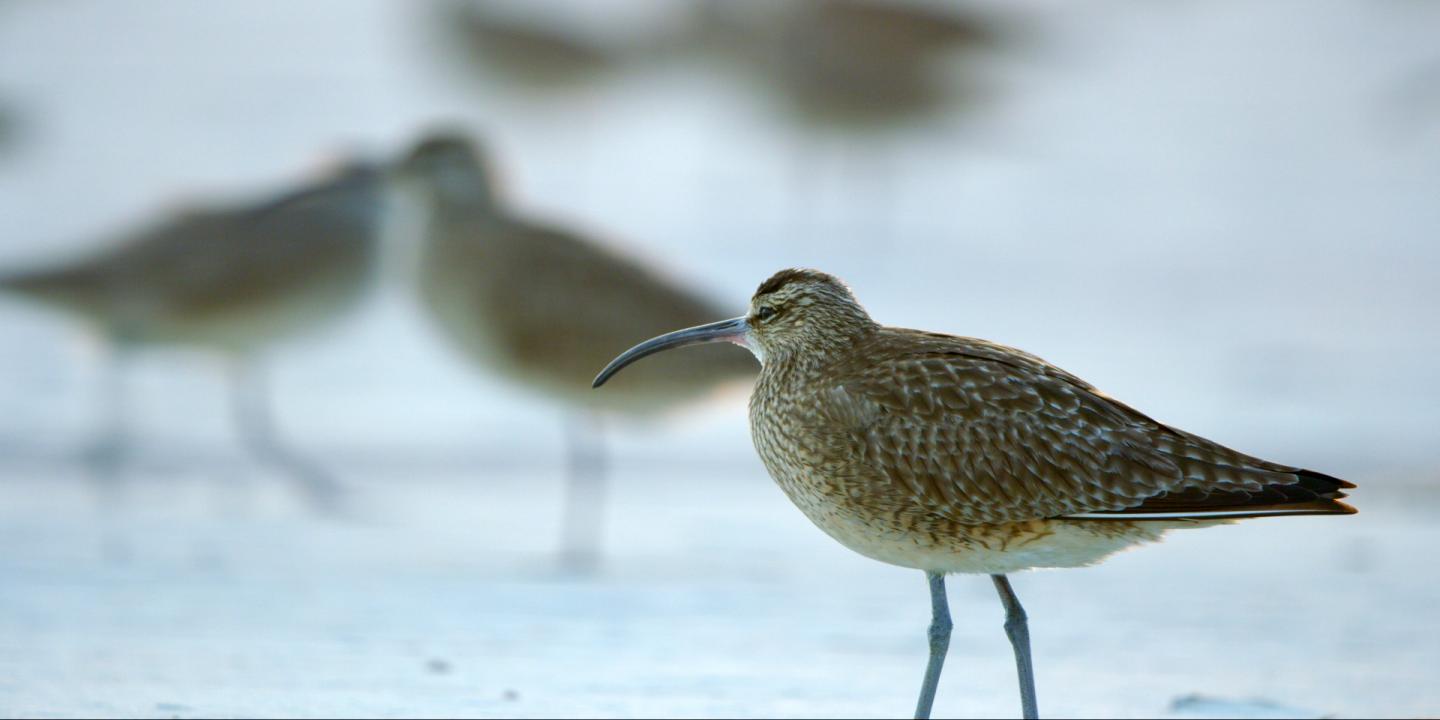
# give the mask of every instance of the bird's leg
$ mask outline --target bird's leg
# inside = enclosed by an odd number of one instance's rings
[[[950,642],[952,625],[946,593],[943,573],[926,572],[932,604],[932,622],[928,629],[929,651],[929,658],[915,712],[915,718],[922,720],[930,717],[936,690]]]
[[[567,423],[567,476],[563,504],[561,554],[560,562],[563,570],[578,574],[585,574],[593,571],[598,563],[599,547],[601,541],[605,484],[605,464],[604,441],[600,417],[593,413],[571,415]]]
[[[81,453],[82,460],[97,480],[111,481],[117,478],[129,440],[128,433],[129,422],[125,375],[130,355],[113,339],[107,339],[100,348],[100,366],[101,372],[99,392],[99,427],[94,437]]]
[[[1026,613],[1014,593],[1006,576],[1002,574],[996,574],[991,576],[1006,611],[1005,629],[1014,650],[1021,694],[1023,717],[1027,720],[1038,718],[1038,713]]]
[[[102,339],[97,349],[100,375],[97,397],[99,414],[97,430],[80,453],[80,459],[85,467],[89,481],[93,486],[101,555],[112,562],[126,562],[134,553],[125,531],[123,520],[117,522],[115,514],[127,500],[123,484],[127,453],[130,449],[129,410],[126,376],[132,356],[122,338],[112,334]]]
[[[270,394],[263,365],[258,359],[251,357],[237,357],[230,360],[234,417],[243,445],[261,462],[274,466],[296,482],[307,498],[319,511],[330,512],[335,510],[340,496],[340,486],[331,475],[317,465],[287,448],[282,441],[275,427]]]

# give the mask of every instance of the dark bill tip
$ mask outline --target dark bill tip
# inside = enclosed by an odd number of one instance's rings
[[[669,349],[694,344],[723,341],[742,343],[748,328],[744,317],[727,320],[668,333],[643,342],[626,351],[614,359],[597,375],[592,384],[592,388],[598,388],[626,366],[644,357]]]

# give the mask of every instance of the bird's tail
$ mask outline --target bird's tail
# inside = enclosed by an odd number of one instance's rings
[[[1266,471],[1266,475],[1277,480],[1256,490],[1209,490],[1191,489],[1163,494],[1149,499],[1137,506],[1114,512],[1087,513],[1075,517],[1083,519],[1166,520],[1219,520],[1288,515],[1338,515],[1355,514],[1358,510],[1341,500],[1347,496],[1344,491],[1357,487],[1348,481],[1305,469],[1293,469],[1286,472]]]

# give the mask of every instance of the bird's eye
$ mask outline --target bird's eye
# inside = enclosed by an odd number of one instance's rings
[[[762,321],[766,320],[772,317],[776,314],[776,310],[772,307],[768,306],[757,308],[756,315],[756,319]]]

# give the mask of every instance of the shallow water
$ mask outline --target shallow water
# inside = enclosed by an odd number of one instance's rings
[[[0,476],[0,715],[353,716],[893,716],[910,710],[924,661],[928,602],[921,573],[875,564],[840,548],[804,521],[756,467],[672,473],[621,462],[601,573],[590,579],[566,578],[553,571],[560,469],[428,472],[419,477],[344,466],[355,485],[350,520],[318,522],[268,479],[229,465],[228,483],[202,473],[151,474],[138,479],[101,515],[74,476]],[[1349,518],[1290,518],[1173,534],[1161,545],[1125,553],[1094,569],[1017,574],[1013,584],[1029,611],[1042,711],[1054,717],[1249,716],[1285,717],[1426,715],[1440,702],[1432,671],[1440,659],[1439,587],[1423,554],[1438,542],[1433,497],[1371,494],[1362,514]],[[936,710],[938,716],[1006,717],[1019,711],[1002,612],[987,579],[961,576],[948,580],[956,628]]]

